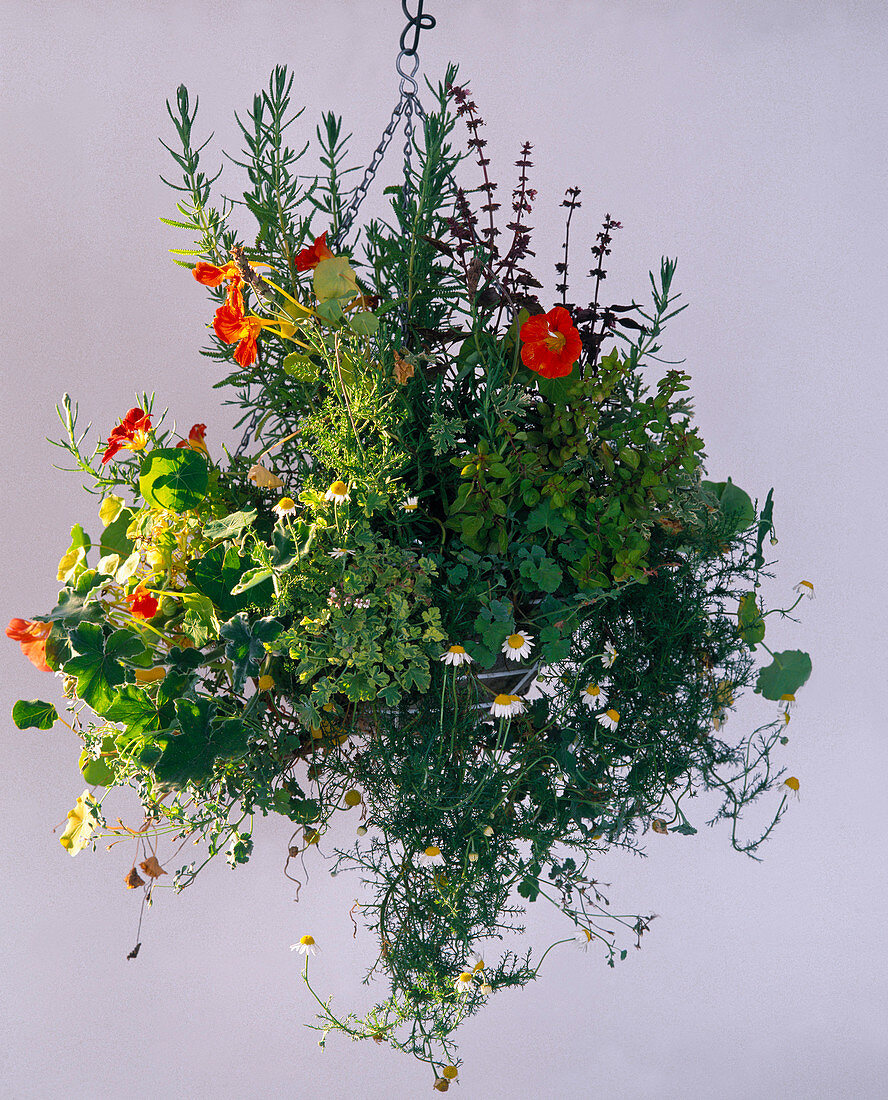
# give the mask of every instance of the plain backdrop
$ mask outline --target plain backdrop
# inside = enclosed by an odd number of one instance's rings
[[[622,221],[609,262],[608,298],[641,300],[662,254],[679,257],[677,287],[691,306],[669,326],[663,353],[689,369],[711,477],[732,479],[760,500],[774,486],[779,562],[765,595],[777,606],[803,577],[817,588],[796,622],[768,620],[771,648],[808,648],[814,661],[778,761],[801,779],[801,796],[756,863],[732,851],[724,827],[689,837],[647,835],[648,859],[607,856],[597,869],[616,911],[659,913],[642,947],[614,969],[566,945],[551,953],[535,985],[499,995],[462,1031],[461,1095],[471,1098],[867,1098],[885,1095],[886,1049],[886,609],[886,93],[888,18],[883,2],[615,0],[427,0],[438,26],[421,37],[422,70],[434,81],[454,59],[479,105],[502,198],[511,190],[520,142],[533,141],[537,270],[552,296],[565,187],[584,188],[573,230],[575,276],[592,266],[588,248],[605,212]],[[174,139],[163,103],[183,80],[200,100],[197,135],[216,134],[206,166],[239,149],[233,111],[244,112],[276,63],[292,66],[304,140],[324,109],[343,113],[357,163],[371,154],[398,96],[394,63],[404,18],[397,0],[2,0],[2,73],[2,571],[2,620],[49,611],[57,595],[56,568],[75,521],[97,530],[96,507],[73,476],[54,471],[55,403],[68,391],[102,438],[146,388],[183,428],[205,421],[211,449],[234,440],[213,364],[198,355],[211,309],[203,291],[166,253],[185,242],[157,218],[175,215],[174,196],[157,178],[173,166],[156,138]],[[140,894],[122,886],[131,855],[126,846],[68,858],[54,831],[82,789],[76,739],[65,730],[17,732],[8,716],[0,723],[1,1094],[8,1098],[190,1098],[385,1098],[430,1095],[428,1071],[387,1048],[330,1035],[325,1052],[305,1025],[315,1014],[288,945],[309,930],[323,949],[311,966],[315,988],[341,1011],[362,1010],[384,990],[359,984],[374,945],[347,917],[360,885],[348,875],[331,881],[318,858],[297,905],[283,870],[287,823],[260,824],[253,861],[237,871],[215,864],[181,897],[162,890],[143,924],[140,958],[125,961],[135,939]],[[9,642],[3,656],[3,716],[17,697],[59,699],[59,681],[39,674]],[[539,952],[572,929],[540,902],[527,915],[527,942]],[[368,198],[367,212],[385,211],[381,188],[398,174],[398,137]],[[772,711],[757,697],[732,722],[764,721]],[[242,177],[226,162],[223,187],[238,194]]]

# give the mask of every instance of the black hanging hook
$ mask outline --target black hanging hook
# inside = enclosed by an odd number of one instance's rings
[[[417,0],[417,10],[415,16],[408,10],[408,0],[402,0],[402,10],[408,21],[400,37],[400,48],[403,53],[409,56],[413,56],[417,54],[420,33],[423,29],[433,29],[436,24],[435,17],[423,13],[423,6],[424,0]],[[411,46],[407,46],[407,37],[412,28],[413,32],[413,41]]]

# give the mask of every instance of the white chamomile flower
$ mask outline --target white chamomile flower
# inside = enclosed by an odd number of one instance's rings
[[[592,936],[588,929],[583,928],[575,938],[575,941],[579,949],[586,951],[591,943]]]
[[[603,714],[597,716],[597,721],[605,727],[611,730],[616,730],[620,715],[615,709],[611,708]]]
[[[485,969],[484,959],[477,953],[473,953],[466,962],[465,969],[467,970],[471,970],[474,975]]]
[[[473,661],[473,659],[462,645],[455,644],[450,646],[448,650],[440,656],[440,660],[446,664],[456,666]]]
[[[581,699],[584,705],[589,709],[596,709],[607,704],[607,695],[602,685],[594,683],[588,683],[581,693]]]
[[[779,701],[783,705],[785,714],[788,714],[794,707],[796,703],[795,695],[791,693],[782,694]]]
[[[793,797],[797,799],[799,795],[800,782],[795,776],[790,776],[781,783],[778,789],[786,796]]]
[[[455,980],[454,985],[458,992],[468,992],[473,986],[473,973],[469,971],[462,971]]]
[[[491,709],[491,714],[495,717],[508,717],[523,712],[525,706],[523,700],[520,696],[507,694],[498,694],[493,703]]]
[[[325,494],[325,500],[332,502],[335,504],[341,504],[349,500],[349,492],[347,484],[340,480],[336,480],[331,485]]]
[[[532,681],[524,694],[525,701],[530,702],[549,696],[548,686],[549,680],[544,676],[537,676]]]
[[[418,862],[421,866],[428,867],[439,865],[443,865],[444,861],[443,855],[437,846],[431,845],[424,850],[417,858]]]
[[[415,496],[410,496],[401,505],[402,510],[409,512],[416,511],[418,508],[418,498]]]
[[[480,994],[484,996],[489,996],[493,991],[492,986],[487,982],[485,982],[480,985],[479,990]]]
[[[606,667],[611,667],[614,663],[618,654],[616,649],[610,642],[606,642],[604,648],[605,652],[601,657],[602,664]]]
[[[290,945],[290,950],[298,950],[299,955],[315,955],[319,949],[314,939],[309,933],[302,936],[297,943]]]
[[[806,580],[802,580],[796,585],[795,585],[793,590],[803,596],[813,599],[815,595],[813,583]]]
[[[523,631],[519,631],[508,636],[503,644],[502,651],[508,658],[515,661],[529,656],[535,644],[528,633]]]
[[[296,511],[297,505],[293,499],[285,496],[280,499],[272,510],[281,518],[292,515]]]
[[[335,560],[337,560],[349,555],[354,554],[352,550],[339,547],[336,547],[328,552],[329,556]]]

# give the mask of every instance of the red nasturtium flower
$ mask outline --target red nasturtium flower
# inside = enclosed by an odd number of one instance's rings
[[[206,424],[199,423],[192,426],[188,438],[180,441],[176,444],[176,448],[189,448],[205,455],[209,454],[205,442]]]
[[[159,601],[140,585],[133,593],[125,597],[126,602],[129,603],[133,617],[147,620],[152,618],[158,613]]]
[[[305,248],[298,253],[295,258],[296,270],[301,272],[313,269],[319,263],[325,259],[333,258],[334,254],[326,245],[326,231],[314,241],[313,245]]]
[[[23,653],[40,671],[52,671],[46,662],[45,653],[46,639],[51,629],[51,623],[40,622],[16,618],[12,618],[6,630],[6,635],[11,639],[20,643]]]
[[[143,449],[146,445],[151,424],[150,415],[140,408],[131,408],[121,422],[112,431],[108,439],[107,446],[102,458],[102,464],[107,463],[121,448],[136,451]]]
[[[564,377],[570,373],[582,350],[582,344],[578,331],[573,324],[567,310],[559,305],[545,314],[540,314],[530,317],[521,327],[519,335],[522,342],[521,359],[527,367],[546,378]]]

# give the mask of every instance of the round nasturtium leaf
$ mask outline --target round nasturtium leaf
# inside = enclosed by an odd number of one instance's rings
[[[93,758],[85,748],[80,756],[78,765],[85,780],[88,784],[108,787],[115,784],[116,776],[105,757],[117,755],[116,738],[114,734],[108,734],[103,738],[101,746],[101,757]]]
[[[151,505],[180,513],[196,506],[204,497],[207,491],[209,471],[205,459],[196,451],[186,448],[167,448],[155,450],[146,455],[141,468],[139,488],[143,498]]]
[[[754,691],[763,695],[766,699],[778,701],[785,695],[795,693],[809,678],[812,668],[811,658],[806,652],[795,650],[772,653],[772,664],[760,669]]]
[[[53,704],[39,700],[19,700],[14,704],[12,715],[15,725],[20,729],[35,728],[41,730],[49,730],[59,718],[56,708]]]

